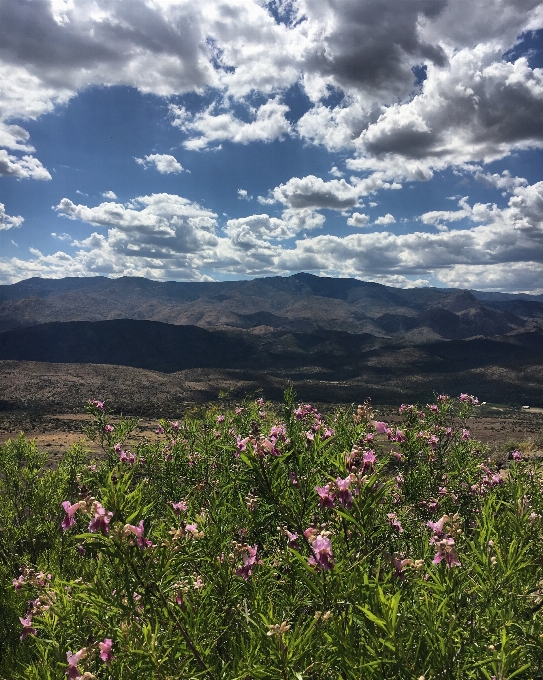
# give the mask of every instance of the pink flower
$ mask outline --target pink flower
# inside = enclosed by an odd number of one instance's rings
[[[104,406],[104,402],[92,399],[94,400],[88,400],[89,405],[94,406],[99,409],[102,410],[103,410]]]
[[[225,416],[223,415],[219,415],[217,418],[217,422],[220,424],[224,422],[225,420]]]
[[[236,571],[236,575],[242,577],[245,581],[251,576],[254,569],[255,563],[257,563],[257,545],[252,546],[246,546],[242,554],[242,565]]]
[[[515,461],[519,461],[522,459],[522,455],[517,449],[510,454],[512,459]]]
[[[383,434],[386,432],[387,428],[387,423],[380,421],[371,421],[371,425],[375,428],[376,434]]]
[[[25,577],[21,574],[18,578],[19,579],[13,579],[12,581],[13,587],[14,585],[15,590],[20,590],[25,583],[24,578]]]
[[[334,565],[334,561],[332,552],[330,539],[319,534],[312,543],[311,546],[314,555],[310,557],[308,561],[309,565],[314,566],[324,571],[333,569]]]
[[[104,432],[106,433],[110,433],[114,431],[114,426],[110,424],[108,424],[104,426]]]
[[[461,566],[461,561],[460,563],[456,550],[454,538],[444,538],[437,543],[438,551],[433,560],[433,564],[439,564],[443,559],[449,568],[455,566]]]
[[[315,491],[319,494],[319,506],[327,508],[333,508],[335,498],[334,494],[330,489],[330,484],[328,484],[323,487],[315,487]]]
[[[400,522],[397,517],[397,513],[388,513],[387,516],[388,521],[391,527],[395,528],[397,529],[400,534],[404,531],[402,526]]]
[[[259,406],[263,406],[265,404],[265,400],[262,398],[258,398],[255,403]]]
[[[181,512],[185,512],[187,510],[188,506],[184,501],[182,501],[175,503],[171,502],[171,504],[175,514],[179,516]]]
[[[412,565],[413,561],[410,558],[402,559],[396,555],[392,556],[392,561],[394,568],[394,573],[393,575],[401,580],[405,580],[405,571],[406,567]]]
[[[67,530],[75,524],[74,514],[79,508],[79,503],[70,504],[69,500],[62,502],[62,506],[66,513],[66,514],[62,521],[61,525],[63,530]]]
[[[185,527],[185,531],[190,532],[188,533],[194,534],[198,533],[197,523],[192,523],[190,524],[186,524]]]
[[[102,530],[107,536],[109,533],[109,524],[113,514],[112,512],[108,512],[99,502],[95,502],[94,507],[94,517],[89,524],[88,529],[92,533]]]
[[[427,526],[431,529],[434,535],[430,542],[435,542],[435,540],[440,538],[443,534],[444,525],[446,520],[447,515],[443,515],[437,522],[430,522],[432,521],[427,522]]]
[[[460,401],[474,405],[478,404],[479,402],[478,398],[475,397],[471,395],[465,394],[467,393],[462,393],[459,398]]]
[[[335,435],[335,429],[326,427],[323,432],[322,437],[323,440],[329,439]]]
[[[439,438],[435,435],[431,435],[428,439],[427,441],[428,443],[432,448],[434,450],[439,442]]]
[[[237,436],[236,447],[238,452],[242,452],[246,450],[246,445],[250,438],[251,437],[247,437],[243,439],[242,439],[240,435]]]
[[[286,535],[288,539],[288,547],[291,548],[298,550],[299,546],[297,542],[298,537],[298,533],[291,533],[290,531],[286,530],[285,531]]]
[[[81,672],[78,668],[78,663],[86,656],[87,652],[86,647],[73,654],[70,652],[65,653],[67,656],[68,668],[65,674],[66,674],[69,680],[78,680],[81,676]]]
[[[36,629],[32,625],[32,616],[29,612],[25,618],[19,617],[20,622],[23,627],[22,633],[19,640],[23,640],[30,635],[36,635]]]
[[[374,465],[377,459],[373,450],[368,450],[363,453],[363,471],[372,473],[374,470]]]
[[[468,440],[470,435],[470,434],[469,430],[465,429],[463,429],[462,432],[462,440]]]
[[[113,658],[111,651],[113,643],[112,639],[106,638],[102,641],[104,642],[99,642],[100,657],[108,666]]]
[[[345,478],[346,479],[337,478],[336,483],[338,491],[338,499],[340,503],[348,509],[352,508],[353,497],[350,491],[351,481],[350,475]]]
[[[144,523],[142,519],[137,527],[129,524],[125,524],[124,531],[129,532],[135,535],[138,547],[142,549],[152,546],[152,542],[149,540],[144,538]]]
[[[161,424],[159,425],[156,430],[155,433],[160,435],[165,433],[165,431]]]

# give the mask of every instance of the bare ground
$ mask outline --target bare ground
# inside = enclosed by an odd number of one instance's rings
[[[108,407],[119,413],[142,417],[135,435],[135,441],[154,440],[158,417],[179,418],[195,405],[217,400],[220,391],[228,396],[228,401],[240,400],[249,393],[262,393],[267,399],[278,401],[289,377],[247,373],[243,371],[196,369],[170,374],[119,366],[84,364],[59,364],[32,362],[2,361],[0,365],[0,444],[22,432],[37,441],[39,448],[49,453],[53,462],[72,444],[79,441],[94,455],[100,455],[100,449],[83,435],[83,429],[90,419],[83,409],[88,399],[97,398],[106,401]],[[539,456],[543,447],[543,408],[522,409],[519,405],[488,404],[478,408],[469,425],[473,436],[498,451],[519,447],[531,456]],[[314,379],[294,380],[300,400],[316,402],[324,412],[332,412],[338,404],[362,402],[367,395],[373,399],[379,417],[393,421],[398,419],[397,409],[402,400],[400,385],[386,393],[361,378],[347,381],[321,380],[317,368]],[[432,400],[431,383],[428,388],[428,400]],[[383,394],[392,398],[383,401]]]

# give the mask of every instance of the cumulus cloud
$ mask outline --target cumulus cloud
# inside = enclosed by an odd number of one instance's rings
[[[136,162],[146,168],[153,166],[162,174],[179,173],[183,171],[183,167],[174,156],[166,154],[153,154],[145,156],[144,158],[135,158]]]
[[[58,240],[65,241],[72,240],[72,239],[71,235],[67,233],[63,233],[57,234],[56,232],[52,232],[51,235],[54,238]]]
[[[228,220],[222,235],[217,234],[217,216],[180,196],[165,194],[138,197],[125,204],[105,203],[92,207],[76,204],[64,198],[56,208],[58,214],[107,229],[107,233],[94,232],[87,238],[72,244],[77,250],[71,256],[60,251],[50,256],[33,250],[33,258],[24,263],[21,259],[0,260],[0,278],[6,282],[16,269],[25,276],[39,275],[58,276],[99,274],[114,276],[124,274],[200,281],[202,269],[225,275],[266,275],[304,270],[360,278],[398,285],[423,285],[431,280],[447,285],[543,292],[543,181],[530,185],[516,187],[504,209],[492,204],[469,203],[467,199],[460,199],[458,210],[424,214],[421,219],[425,224],[445,223],[454,225],[464,218],[469,226],[438,232],[417,232],[399,235],[388,232],[367,232],[336,236],[329,234],[306,235],[305,231],[322,225],[324,217],[310,208],[287,208],[280,218],[263,214]]]
[[[18,227],[24,222],[24,218],[20,216],[11,216],[6,213],[4,204],[0,202],[0,231]]]
[[[250,111],[253,121],[245,122],[235,117],[231,112],[215,114],[212,107],[192,118],[183,107],[171,105],[170,109],[173,115],[173,125],[189,134],[189,138],[184,143],[185,148],[192,150],[200,150],[217,143],[227,141],[244,144],[257,141],[268,142],[282,138],[290,133],[291,127],[285,115],[290,109],[275,97],[259,107]]]
[[[10,154],[5,149],[0,149],[0,175],[9,176],[21,179],[52,180],[51,175],[38,159],[30,155],[25,155],[20,158]]]
[[[113,200],[117,199],[117,196],[113,191],[109,190],[102,193],[102,197]],[[78,193],[82,193],[80,192],[75,192]]]
[[[543,129],[539,122],[543,116],[543,71],[531,68],[524,57],[512,63],[500,60],[500,49],[493,45],[479,45],[473,49],[465,49],[450,55],[449,68],[441,69],[430,64],[422,92],[406,103],[396,103],[386,108],[376,121],[368,125],[354,142],[360,156],[347,164],[354,169],[386,171],[390,174],[411,179],[429,179],[433,169],[482,161],[487,162],[502,158],[517,149],[543,148]]]
[[[358,203],[359,191],[343,179],[326,181],[313,175],[302,178],[293,177],[286,183],[280,185],[273,190],[272,195],[274,201],[283,203],[291,208],[326,208],[336,210],[343,210],[347,208],[355,207]]]
[[[238,199],[243,200],[252,200],[252,196],[249,196],[247,190],[243,189],[238,189],[237,193],[238,195]]]
[[[396,220],[394,216],[389,213],[386,214],[386,215],[378,217],[373,224],[378,225],[385,225],[392,224],[396,222]]]
[[[355,212],[348,218],[347,223],[349,226],[362,227],[368,226],[370,219],[368,215],[356,212]]]

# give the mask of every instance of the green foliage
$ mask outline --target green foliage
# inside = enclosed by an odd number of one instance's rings
[[[288,390],[280,416],[261,400],[247,400],[232,412],[215,406],[177,422],[159,421],[156,440],[128,449],[137,420],[121,419],[113,425],[100,401],[88,405],[95,419],[86,433],[101,443],[105,456],[89,465],[81,448],[72,448],[56,469],[48,469],[46,457],[22,437],[0,447],[0,678],[43,680],[59,678],[256,680],[260,678],[306,680],[543,678],[543,503],[541,469],[517,459],[503,472],[492,467],[481,444],[471,439],[465,425],[474,400],[441,398],[429,407],[401,406],[402,421],[390,427],[372,420],[367,406],[339,411],[328,421],[310,405],[297,405],[294,393]]]

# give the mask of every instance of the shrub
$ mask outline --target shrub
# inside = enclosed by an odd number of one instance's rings
[[[156,441],[130,448],[127,443],[136,420],[124,420],[113,426],[101,401],[88,403],[95,420],[87,432],[102,443],[106,455],[89,465],[74,448],[56,470],[44,470],[45,458],[22,438],[0,448],[2,659],[0,669],[5,677],[34,679],[73,678],[195,678],[250,680],[260,678],[353,680],[363,678],[543,678],[542,503],[540,470],[515,453],[506,475],[490,464],[485,449],[470,437],[465,422],[476,399],[464,394],[457,400],[444,397],[425,407],[401,405],[402,423],[393,427],[373,420],[369,406],[340,410],[328,421],[311,405],[296,404],[293,391],[286,392],[283,413],[277,415],[260,399],[223,413],[213,407],[177,422],[160,421]]]

